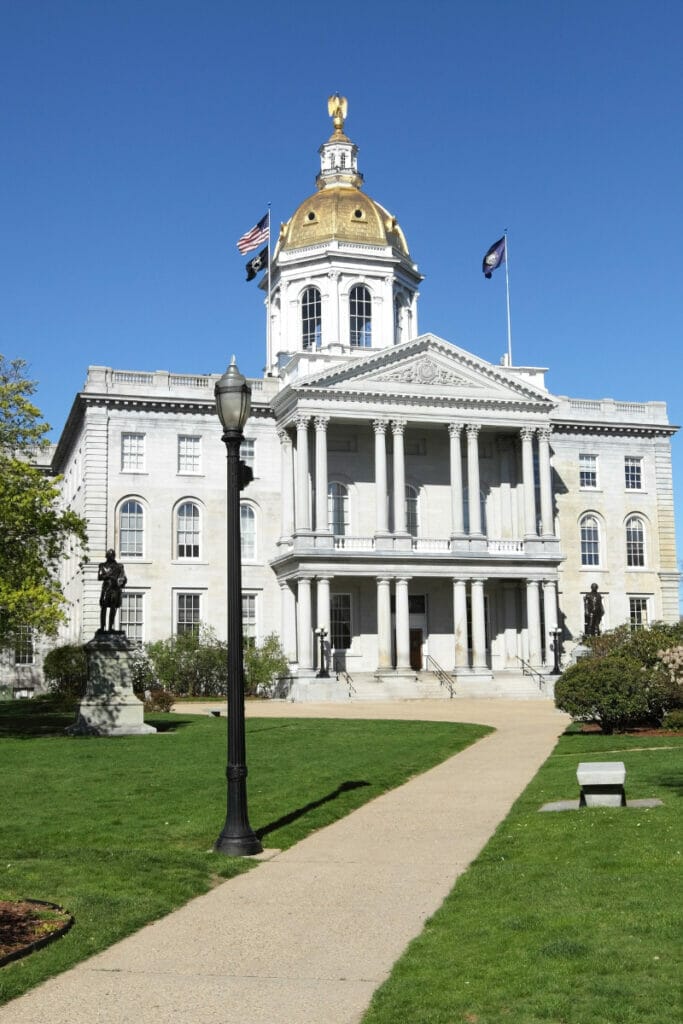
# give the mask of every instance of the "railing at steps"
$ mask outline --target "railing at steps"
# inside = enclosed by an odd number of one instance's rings
[[[522,665],[522,674],[531,676],[536,682],[541,692],[545,692],[545,686],[546,680],[542,673],[541,673],[522,658],[516,655],[517,661]]]
[[[441,686],[445,686],[449,693],[450,698],[453,698],[455,694],[455,685],[453,677],[442,668],[433,656],[427,655],[425,660],[427,668],[437,677]]]
[[[356,694],[356,690],[353,684],[352,678],[346,670],[337,663],[335,666],[335,671],[337,682],[341,678],[345,683],[348,689],[348,694],[351,699],[352,694]]]

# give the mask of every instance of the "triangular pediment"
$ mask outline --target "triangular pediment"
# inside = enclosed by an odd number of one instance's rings
[[[515,375],[512,369],[491,364],[433,335],[425,335],[408,342],[340,363],[323,371],[292,382],[291,387],[301,395],[324,391],[329,397],[340,396],[403,398],[408,396],[430,400],[478,403],[538,405],[539,409],[551,407],[555,402],[546,391]]]

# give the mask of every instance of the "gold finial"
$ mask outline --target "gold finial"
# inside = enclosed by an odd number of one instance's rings
[[[337,133],[343,133],[344,121],[346,119],[348,107],[347,99],[337,94],[328,97],[328,111],[329,115],[333,120],[334,128]]]

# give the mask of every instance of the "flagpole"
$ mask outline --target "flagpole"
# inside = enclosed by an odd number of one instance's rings
[[[268,293],[266,310],[267,312],[267,361],[266,374],[270,373],[272,369],[272,350],[271,327],[271,204],[268,202],[268,243],[267,266],[267,289]]]
[[[509,243],[508,241],[507,228],[504,232],[505,242],[505,266],[506,288],[507,320],[508,356],[508,365],[512,367],[512,353],[511,330],[510,302],[509,279]]]

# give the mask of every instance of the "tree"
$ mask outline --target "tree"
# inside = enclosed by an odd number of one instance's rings
[[[22,359],[8,360],[0,353],[0,648],[12,645],[20,627],[27,627],[47,635],[54,635],[64,616],[65,599],[58,578],[58,564],[73,544],[81,556],[86,539],[86,523],[73,512],[59,507],[59,492],[55,482],[36,463],[37,457],[49,447],[46,435],[50,428],[42,420],[40,412],[30,401],[36,385],[25,376],[26,364]]]

